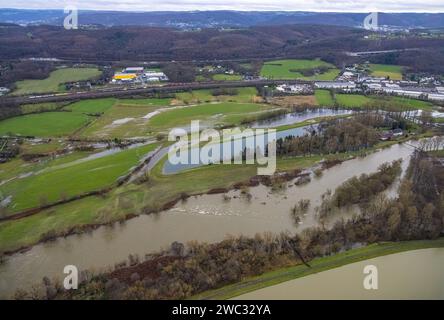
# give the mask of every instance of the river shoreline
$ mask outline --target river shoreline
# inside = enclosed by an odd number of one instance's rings
[[[75,226],[62,233],[53,235],[47,238],[44,238],[39,241],[29,245],[20,247],[16,249],[0,252],[0,266],[2,263],[4,258],[18,253],[22,253],[26,252],[36,245],[56,240],[59,238],[65,238],[72,235],[81,234],[93,231],[101,227],[125,222],[144,214],[155,214],[172,208],[179,202],[189,197],[210,194],[219,194],[238,189],[243,186],[253,186],[258,185],[257,181],[263,179],[259,176],[254,176],[246,181],[235,181],[227,188],[210,189],[204,192],[192,193],[184,195],[179,195],[169,200],[159,207],[159,209],[143,213],[131,213],[115,220],[104,223],[87,224],[82,226]],[[363,150],[367,156],[380,151],[384,149],[389,148],[396,144],[401,144],[410,140],[410,138],[399,141],[391,141],[375,147]],[[355,154],[347,158],[339,159],[334,165],[355,159],[359,156]],[[296,170],[285,170],[279,172],[285,177],[296,178],[298,175],[287,175]],[[322,170],[328,169],[332,167],[327,165],[322,168]],[[163,166],[163,161],[159,161],[155,166],[159,165]],[[312,167],[314,167],[319,163],[315,163]],[[310,168],[304,168],[305,171]]]
[[[208,291],[190,298],[193,299],[230,299],[261,289],[287,282],[293,280],[303,278],[307,276],[334,269],[351,264],[371,259],[395,254],[403,252],[412,252],[416,250],[436,248],[444,248],[444,237],[433,240],[420,240],[396,242],[386,242],[373,244],[359,248],[353,249],[327,257],[316,258],[310,261],[311,268],[307,268],[305,265],[301,264],[268,272],[258,276],[246,279],[238,283],[217,289]]]

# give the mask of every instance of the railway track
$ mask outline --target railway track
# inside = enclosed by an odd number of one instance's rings
[[[190,83],[174,83],[163,86],[156,86],[140,88],[110,88],[94,91],[79,92],[64,94],[66,93],[57,93],[38,95],[17,96],[15,97],[9,96],[0,98],[0,104],[32,104],[46,102],[73,101],[73,100],[90,99],[110,97],[121,97],[142,94],[171,93],[190,90],[203,89],[230,88],[243,87],[258,86],[275,85],[287,83],[288,84],[312,84],[312,81],[296,80],[253,80],[251,81],[233,81]]]

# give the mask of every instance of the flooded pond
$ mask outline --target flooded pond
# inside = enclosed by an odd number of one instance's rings
[[[444,299],[444,248],[409,251],[375,258],[347,265],[341,267],[293,280],[288,281],[238,296],[234,299],[250,299],[259,300],[264,299],[268,300],[277,299],[287,300],[302,299]],[[366,290],[363,285],[364,277],[363,270],[366,265],[373,265],[377,267],[378,273],[378,290]]]
[[[295,112],[251,123],[248,127],[255,129],[260,129],[273,128],[285,125],[290,125],[302,122],[307,120],[314,119],[321,117],[347,115],[351,114],[355,111],[350,110],[319,108],[317,109],[309,109],[303,112]],[[231,155],[238,158],[240,157],[240,153],[246,148],[251,150],[255,150],[255,140],[239,139],[240,143],[236,143],[233,141],[228,141],[220,143],[220,154],[223,155],[223,150],[231,149]],[[192,163],[191,158],[191,151],[186,164],[178,163],[174,163],[174,164],[167,160],[164,165],[163,172],[165,174],[172,174],[180,172],[184,170],[195,168],[204,165],[203,163]],[[317,125],[307,125],[302,127],[283,130],[276,132],[276,139],[284,138],[290,136],[302,136],[308,133],[310,129],[317,127]],[[268,135],[264,134],[265,144],[268,140]],[[221,157],[220,161],[226,160],[230,160]],[[189,132],[189,128],[185,131]]]
[[[287,183],[287,188],[280,192],[271,192],[270,188],[261,185],[250,188],[251,200],[237,191],[232,191],[227,194],[231,199],[227,200],[222,194],[205,195],[192,197],[185,202],[179,203],[171,209],[155,215],[144,215],[131,219],[124,223],[101,227],[89,233],[70,236],[34,246],[28,251],[10,256],[0,267],[0,297],[4,297],[13,293],[17,288],[26,287],[41,280],[43,276],[63,278],[63,267],[71,263],[81,269],[100,268],[113,265],[126,259],[130,253],[138,254],[142,259],[145,254],[167,247],[174,241],[185,242],[193,240],[211,242],[221,241],[228,235],[245,235],[250,236],[264,232],[297,232],[307,227],[317,225],[314,208],[321,203],[321,194],[329,189],[333,190],[348,178],[365,173],[375,172],[381,163],[403,158],[403,167],[406,167],[413,148],[407,145],[397,144],[365,157],[350,160],[325,171],[321,178],[313,178],[310,183],[296,187],[293,180]],[[290,216],[290,209],[301,199],[310,199],[311,205],[307,215],[302,218],[302,224],[295,226]],[[352,212],[345,212],[347,217]]]
[[[246,148],[254,151],[256,144],[255,137],[251,139],[240,138],[238,139],[232,140],[219,143],[219,147],[220,161],[231,160],[231,157],[226,157],[224,151],[228,149],[231,150],[230,155],[237,159],[241,159],[241,152]],[[178,173],[182,171],[206,165],[199,160],[201,163],[194,163],[191,160],[191,155],[194,150],[197,150],[197,147],[191,147],[186,163],[171,163],[168,159],[165,163],[163,169],[163,174],[171,174]],[[293,128],[276,132],[276,139],[292,136],[296,137],[305,135],[317,128],[317,124],[294,128]],[[268,134],[264,133],[264,141],[266,145],[268,142]]]

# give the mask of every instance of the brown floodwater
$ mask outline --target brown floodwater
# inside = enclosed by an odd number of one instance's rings
[[[234,299],[270,300],[279,299],[285,300],[316,299],[444,299],[444,248],[436,248],[404,252],[375,258],[351,264],[298,279],[288,281],[238,296]],[[368,290],[364,288],[364,268],[367,264],[377,267],[378,279],[378,290]]]
[[[403,168],[407,166],[409,158],[413,151],[412,147],[397,144],[362,158],[353,159],[324,171],[321,178],[313,178],[310,183],[296,187],[293,182],[288,182],[286,188],[279,192],[272,192],[270,188],[261,185],[250,189],[251,199],[249,200],[238,191],[230,191],[227,195],[232,199],[226,200],[222,194],[196,196],[178,204],[171,209],[155,215],[141,215],[122,224],[117,223],[111,226],[103,226],[91,232],[57,239],[53,241],[36,245],[27,251],[9,256],[0,267],[0,297],[10,296],[17,288],[28,288],[33,284],[41,281],[44,276],[63,278],[63,269],[65,265],[76,265],[79,270],[88,269],[101,269],[127,259],[129,254],[138,254],[142,258],[147,254],[169,246],[174,241],[185,242],[193,240],[215,242],[222,240],[229,235],[243,235],[252,236],[257,233],[270,232],[297,232],[305,228],[317,225],[314,208],[321,203],[321,195],[328,189],[333,190],[348,178],[365,173],[375,172],[381,163],[403,158]],[[310,199],[311,206],[299,225],[295,226],[290,216],[290,209],[301,199]],[[346,212],[332,219],[350,216],[352,212]]]

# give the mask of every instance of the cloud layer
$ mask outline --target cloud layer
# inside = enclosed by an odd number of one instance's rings
[[[81,10],[152,11],[178,11],[201,10],[231,10],[254,11],[314,11],[347,12],[371,12],[375,11],[384,12],[444,12],[444,0],[375,0],[371,1],[367,0],[283,0],[279,1],[273,0],[31,0],[0,0],[0,7],[5,8],[56,9],[63,8],[67,5],[75,5]]]

